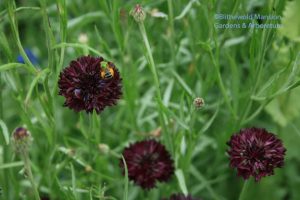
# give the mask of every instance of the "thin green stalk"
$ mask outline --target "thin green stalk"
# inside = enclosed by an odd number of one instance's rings
[[[220,72],[219,65],[215,60],[214,56],[211,49],[210,48],[209,53],[210,57],[216,70],[217,74],[217,81],[222,94],[224,98],[225,102],[229,109],[235,119],[237,119],[236,113],[235,112],[231,104],[225,88]]]
[[[211,186],[211,182],[210,184],[208,180],[206,180],[206,179],[203,175],[203,174],[198,171],[192,164],[190,169],[191,173],[194,177],[205,185],[205,187],[210,194],[212,198],[212,199],[219,200],[220,200],[219,196],[214,190]]]
[[[51,27],[47,11],[47,5],[45,0],[40,0],[41,9],[42,13],[43,22],[44,32],[45,30],[46,41],[48,53],[48,68],[50,69],[51,73],[55,71],[56,67],[55,68],[56,64],[54,64],[54,54],[55,50],[52,49],[56,42]]]
[[[88,131],[88,141],[89,155],[90,159],[89,161],[91,162],[93,158],[93,142],[92,142],[94,137],[93,130],[93,120],[92,113],[89,113],[88,116],[88,124],[89,122]],[[94,110],[93,112],[95,112]]]
[[[248,98],[247,101],[246,105],[242,113],[242,115],[240,118],[240,119],[237,124],[238,127],[242,125],[246,121],[251,108],[253,104],[253,99],[251,99],[251,96],[256,93],[255,92],[258,86],[259,86],[260,80],[262,73],[263,64],[265,55],[266,54],[268,37],[269,37],[268,31],[267,33],[263,32],[265,33],[262,38],[262,48],[260,48],[260,51],[258,55],[259,57],[258,61],[258,65],[255,76],[254,85],[252,88]],[[252,36],[255,37],[257,36]]]
[[[168,0],[168,5],[169,17],[168,17],[172,33],[174,33],[174,16],[173,9],[172,0]]]
[[[239,199],[237,200],[244,200],[245,199],[247,190],[249,186],[250,181],[248,180],[246,180],[243,185],[243,187],[239,196]]]
[[[129,186],[128,181],[129,183],[128,174],[128,170],[126,162],[124,157],[122,155],[122,159],[124,166],[124,177],[125,175],[124,183],[124,187],[123,200],[128,200],[128,184]]]
[[[236,15],[238,10],[241,3],[241,0],[236,0],[234,4],[233,9],[231,13],[232,15]],[[225,29],[224,33],[222,34],[226,35],[229,30],[232,30],[230,29]],[[233,23],[233,20],[231,19],[226,23]]]
[[[234,7],[232,13],[234,16],[236,14],[239,7],[241,3],[241,0],[236,0],[236,3],[235,1]]]
[[[150,67],[154,80],[155,85],[156,87],[157,97],[160,102],[162,102],[162,99],[160,90],[160,86],[158,77],[156,68],[152,54],[151,48],[149,43],[145,28],[145,27],[142,21],[141,23],[137,23],[139,24],[139,28],[147,51],[148,60],[149,58]]]
[[[139,27],[145,46],[147,51],[147,55],[150,66],[151,71],[153,76],[156,89],[157,103],[160,108],[164,107],[163,102],[161,95],[159,79],[158,80],[158,75],[153,57],[151,49],[146,32],[145,26],[144,26],[143,22],[138,22]],[[170,133],[167,132],[167,126],[165,122],[165,116],[162,110],[163,109],[159,109],[159,117],[164,131],[166,131],[166,134],[164,134],[166,138],[167,144],[168,142],[168,147],[170,148],[172,152],[174,152],[173,148],[172,139]]]
[[[59,9],[60,25],[60,31],[61,43],[66,42],[67,34],[67,13],[66,4],[65,0],[59,0],[61,1],[57,1],[58,11]],[[63,66],[64,57],[65,53],[65,47],[64,45],[61,49],[59,61],[58,67],[56,70],[56,76],[58,76],[58,74],[62,68]]]
[[[7,1],[7,8],[9,16],[9,20],[10,22],[13,35],[14,38],[16,42],[19,49],[20,53],[23,58],[25,62],[28,66],[28,70],[29,69],[31,73],[36,74],[38,72],[29,59],[21,43],[18,30],[16,18],[15,13],[15,8],[14,1]]]
[[[27,6],[23,7],[19,7],[15,9],[15,13],[16,12],[24,10],[34,10],[32,11],[36,10],[40,10],[40,7],[30,7]]]
[[[0,92],[0,119],[1,119],[5,118],[3,116],[3,101],[2,92]],[[4,85],[2,81],[2,76],[4,75],[0,74],[0,91],[4,91]]]
[[[40,197],[35,183],[31,169],[30,159],[28,153],[26,152],[27,153],[23,153],[22,155],[24,162],[24,166],[28,176],[30,182],[33,189],[33,192],[36,200],[40,200]]]
[[[172,61],[171,61],[173,66],[174,66],[175,60],[175,55],[174,38],[175,34],[173,33],[175,33],[174,28],[174,14],[173,9],[172,0],[168,0],[168,7],[169,15],[168,17],[170,29],[170,41]]]

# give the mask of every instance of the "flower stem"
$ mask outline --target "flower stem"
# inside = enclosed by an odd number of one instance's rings
[[[175,66],[175,53],[174,38],[175,34],[173,33],[175,32],[174,29],[174,14],[173,9],[172,0],[168,0],[168,6],[169,16],[168,16],[170,31],[170,42],[171,50],[172,62],[171,60],[172,66]]]
[[[15,12],[15,2],[13,1],[7,1],[7,7],[10,24],[11,24],[12,34],[22,57],[23,57],[24,61],[28,66],[27,70],[28,69],[31,73],[36,75],[38,72],[28,57],[21,43],[20,36],[19,38],[19,33],[17,23]]]
[[[36,200],[40,200],[40,198],[36,185],[34,181],[33,175],[31,169],[30,159],[28,155],[28,153],[23,153],[22,155],[23,157],[25,170],[28,176],[30,182],[32,186],[34,194]]]
[[[246,180],[243,185],[243,187],[241,192],[239,196],[239,200],[244,200],[246,196],[246,192],[249,186],[250,181],[248,180]]]
[[[156,98],[158,106],[161,108],[164,107],[163,102],[161,95],[160,86],[158,75],[153,57],[148,39],[146,32],[146,30],[143,22],[141,21],[142,22],[138,22],[139,27],[147,52],[147,58],[150,65],[150,69],[152,73],[154,79],[154,83],[156,88]],[[159,110],[159,115],[163,130],[167,132],[167,126],[165,122],[164,117],[165,116],[162,110],[160,109]],[[172,140],[171,136],[168,132],[167,134],[164,134],[166,138],[165,138],[168,144],[167,145],[171,150],[171,152],[174,152]]]
[[[219,62],[215,60],[214,56],[211,49],[209,51],[209,55],[213,63],[214,68],[215,67],[217,78],[217,82],[223,96],[224,100],[234,119],[237,119],[237,116],[232,106],[223,82],[222,76],[221,75],[219,66]],[[218,57],[219,57],[219,55],[215,56]],[[217,54],[219,54],[218,52]]]
[[[156,68],[152,54],[150,46],[146,32],[145,27],[143,23],[144,22],[139,22],[139,27],[147,52],[147,56],[149,61],[150,67],[154,80],[155,85],[156,87],[157,97],[160,102],[162,102],[162,100],[160,90],[160,86],[158,77]]]

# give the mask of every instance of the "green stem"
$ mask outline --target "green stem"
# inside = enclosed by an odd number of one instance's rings
[[[32,74],[37,74],[38,72],[29,59],[21,43],[18,30],[16,18],[15,13],[15,6],[14,1],[6,1],[8,2],[7,6],[9,17],[10,22],[13,36],[15,40],[21,55],[23,58],[25,62],[28,66],[28,68]]]
[[[245,107],[245,108],[242,113],[242,115],[239,120],[237,124],[237,127],[239,127],[243,124],[244,124],[247,119],[249,113],[251,109],[253,104],[253,100],[250,96],[254,95],[259,85],[262,74],[263,63],[267,49],[267,42],[265,41],[268,41],[268,31],[266,34],[265,31],[262,40],[262,48],[260,48],[260,52],[258,53],[259,59],[258,63],[258,67],[255,74],[254,86],[252,88],[250,92],[249,97],[246,102]]]
[[[40,197],[35,183],[31,169],[30,159],[27,152],[22,154],[24,162],[24,166],[27,173],[28,177],[33,189],[34,195],[36,200],[40,200]]]
[[[4,119],[3,112],[4,114],[3,109],[3,99],[2,92],[0,94],[0,119]],[[4,75],[0,74],[0,91],[5,91],[4,90],[4,85],[2,81],[2,76]]]
[[[249,180],[246,180],[244,183],[242,190],[239,196],[239,199],[237,200],[244,200],[245,199],[247,190],[249,186],[250,182]]]
[[[169,19],[172,35],[174,32],[174,18],[173,9],[172,0],[168,0],[168,5],[169,15]]]
[[[157,103],[160,108],[162,107],[164,106],[163,103],[161,95],[160,86],[158,75],[153,57],[151,49],[146,32],[145,26],[144,26],[143,22],[139,22],[138,24],[146,49],[147,53],[147,57],[150,65],[149,64],[154,80],[154,82],[156,89]],[[171,135],[168,133],[167,132],[167,126],[165,122],[164,115],[164,113],[159,108],[159,115],[162,126],[164,131],[166,131],[166,134],[163,135],[165,135],[168,146],[171,150],[173,153],[173,147]]]
[[[228,108],[232,114],[235,120],[236,118],[237,120],[237,116],[231,104],[225,88],[220,71],[219,66],[219,64],[215,61],[214,56],[211,49],[210,48],[209,55],[210,57],[216,70],[217,74],[217,79],[218,85],[224,98],[225,102],[228,107]],[[218,55],[217,56],[218,58]]]
[[[88,144],[89,152],[90,162],[92,162],[93,156],[93,135],[94,137],[93,130],[93,121],[92,117],[93,113],[89,113],[88,116],[89,125],[88,128],[88,140],[89,146]],[[94,110],[93,112],[95,112]]]
[[[174,66],[175,62],[175,53],[174,38],[175,34],[173,33],[175,32],[174,29],[174,14],[173,9],[172,0],[168,0],[168,7],[169,15],[168,17],[170,29],[170,41],[172,61],[172,65]]]
[[[145,27],[142,21],[141,23],[140,21],[139,25],[140,31],[147,51],[147,56],[149,60],[150,67],[154,80],[154,81],[156,88],[157,96],[158,100],[162,102],[162,100],[160,90],[160,86],[158,77],[156,68],[152,54],[151,48],[149,43],[145,28]]]

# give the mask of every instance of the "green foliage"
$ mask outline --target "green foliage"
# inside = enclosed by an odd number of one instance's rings
[[[288,38],[297,42],[300,42],[300,15],[299,11],[300,5],[300,0],[294,0],[296,1],[287,2],[285,9],[283,13],[283,17],[282,22],[283,28],[282,26],[281,32],[284,36],[288,37]]]
[[[300,128],[299,78],[300,72],[300,18],[299,13],[300,1],[252,0],[223,1],[219,0],[158,0],[152,1],[116,0],[64,1],[58,0],[20,1],[6,0],[0,2],[0,184],[3,200],[34,199],[29,180],[24,177],[23,163],[13,152],[9,142],[10,132],[19,126],[26,126],[34,138],[30,153],[33,177],[41,196],[49,196],[53,199],[77,200],[81,199],[104,200],[156,200],[174,193],[188,193],[204,199],[229,200],[238,199],[244,181],[229,166],[226,150],[226,143],[232,134],[245,127],[257,126],[266,128],[279,136],[288,150],[283,169],[276,169],[274,176],[264,178],[257,184],[251,180],[244,199],[296,200],[300,198],[299,154]],[[122,76],[123,96],[118,105],[105,109],[100,115],[74,112],[63,106],[64,98],[58,95],[58,81],[61,70],[77,57],[88,54],[102,57],[116,64]],[[126,167],[124,178],[119,167],[122,151],[129,143],[154,136],[166,146],[175,162],[176,173],[168,183],[162,183],[152,190],[144,191],[128,180]],[[254,13],[278,15],[282,16],[283,29],[216,29],[214,23],[220,23],[214,16],[221,13],[240,15]],[[143,24],[137,24],[128,13],[139,2],[148,14]],[[193,107],[194,97],[203,97],[206,106],[198,110]],[[35,65],[26,54],[26,49],[30,49],[39,60]],[[104,154],[98,144],[106,144],[110,150]],[[239,23],[235,20],[226,20],[221,23]],[[19,55],[23,57],[24,64],[17,61]],[[274,23],[267,20],[262,23]]]

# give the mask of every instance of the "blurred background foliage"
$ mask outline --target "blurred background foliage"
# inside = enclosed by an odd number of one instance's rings
[[[159,199],[175,192],[186,192],[204,199],[237,199],[243,182],[229,166],[226,143],[232,134],[244,127],[263,127],[279,136],[287,148],[286,163],[284,169],[277,169],[274,176],[265,178],[259,183],[252,182],[246,196],[250,199],[295,200],[300,199],[300,160],[299,153],[300,131],[299,75],[300,59],[299,43],[300,31],[299,0],[238,0],[234,1],[216,0],[157,0],[153,1],[111,0],[48,0],[5,0],[0,2],[0,131],[0,185],[3,189],[2,199],[9,200],[33,198],[29,183],[22,173],[22,162],[15,156],[9,143],[10,133],[18,126],[24,125],[31,131],[34,141],[30,153],[32,161],[33,172],[41,194],[52,199],[123,199],[126,182],[119,169],[119,160],[115,155],[120,154],[125,146],[132,142],[154,135],[166,145],[175,161],[177,172],[168,184],[162,184],[150,191],[144,191],[130,183],[128,199]],[[95,114],[76,113],[63,107],[64,98],[58,95],[57,81],[60,72],[70,61],[87,54],[101,56],[115,63],[123,78],[123,98],[117,106],[105,109],[99,116]],[[282,20],[273,20],[252,21],[256,23],[282,23],[282,29],[215,29],[215,23],[241,23],[250,21],[222,20],[215,19],[215,13],[238,15],[256,14],[282,16]],[[146,51],[137,25],[129,15],[129,11],[139,2],[147,12],[145,25],[159,76],[163,104],[157,104],[154,81],[146,57]],[[193,99],[198,96],[204,98],[206,104],[203,109],[194,110]],[[36,58],[36,64],[31,57],[26,59],[26,51],[30,50]],[[110,153],[103,152],[101,143],[107,144],[111,149]],[[25,64],[18,63],[18,56],[23,56]]]

